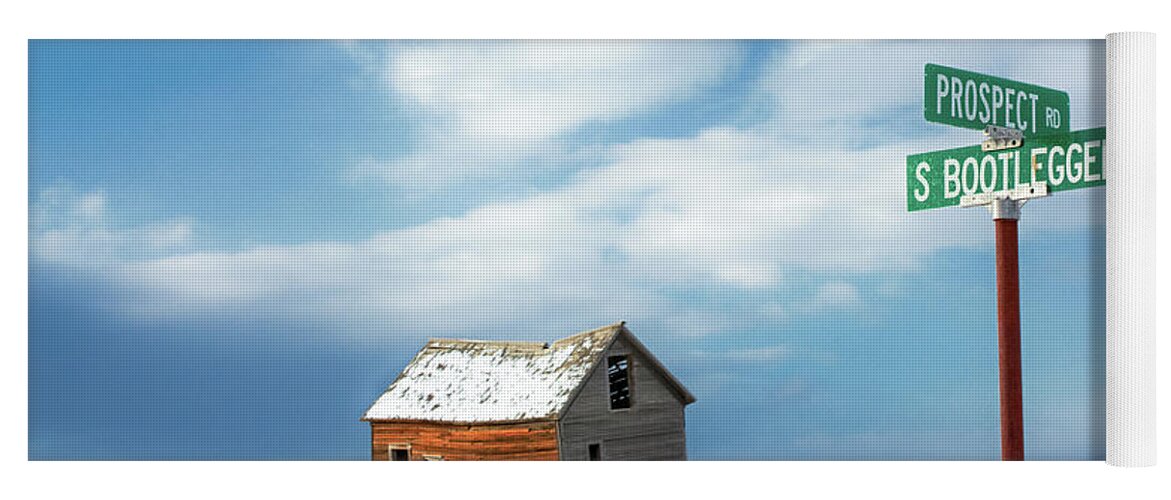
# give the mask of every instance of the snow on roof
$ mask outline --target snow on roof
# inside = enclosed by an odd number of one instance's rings
[[[592,370],[601,354],[624,327],[620,323],[573,335],[553,343],[481,341],[433,339],[416,355],[399,376],[365,413],[362,420],[412,420],[469,423],[522,421],[556,417]]]

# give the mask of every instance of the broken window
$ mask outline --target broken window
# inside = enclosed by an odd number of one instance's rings
[[[631,408],[629,369],[628,356],[612,356],[608,358],[608,370],[609,388],[610,410]]]
[[[390,450],[390,461],[410,461],[410,453],[409,448],[403,447],[391,447]]]
[[[588,444],[588,461],[601,461],[601,455],[600,444]]]

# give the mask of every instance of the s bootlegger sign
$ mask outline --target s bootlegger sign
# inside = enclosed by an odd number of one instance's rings
[[[997,151],[984,151],[979,145],[917,154],[907,156],[907,211],[914,211],[960,205],[962,197],[1011,191],[1022,185],[1047,184],[1048,191],[1055,192],[1104,185],[1105,181],[1102,172],[1105,127],[1031,139],[1021,148]]]

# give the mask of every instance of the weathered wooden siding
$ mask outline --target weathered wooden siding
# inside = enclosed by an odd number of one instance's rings
[[[627,355],[630,363],[632,407],[624,410],[609,410],[609,384],[605,357],[596,367],[562,418],[560,426],[561,460],[588,460],[588,444],[599,443],[603,460],[686,460],[684,402],[665,380],[623,337],[619,337],[604,356]]]
[[[410,444],[411,460],[424,460],[424,455],[436,455],[448,460],[559,460],[556,422],[549,421],[501,425],[463,425],[432,423],[390,422],[371,422],[372,461],[389,461],[389,445]]]

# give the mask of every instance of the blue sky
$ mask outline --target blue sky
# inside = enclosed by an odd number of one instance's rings
[[[699,398],[688,410],[688,452],[696,459],[997,459],[999,452],[992,224],[982,208],[905,213],[905,155],[977,143],[980,134],[923,122],[922,69],[929,61],[1067,90],[1073,130],[1104,125],[1104,46],[1101,41],[991,42],[351,42],[33,41],[29,46],[30,214],[29,448],[31,458],[366,459],[370,450],[361,413],[428,337],[551,339],[622,319]],[[1104,458],[1104,192],[1093,187],[1030,203],[1021,222],[1022,314],[1027,457],[1035,460]]]

